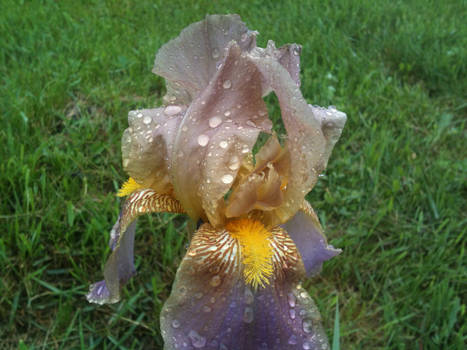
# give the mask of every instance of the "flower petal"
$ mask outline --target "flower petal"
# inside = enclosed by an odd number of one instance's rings
[[[232,185],[243,159],[249,154],[255,143],[260,131],[269,132],[272,124],[267,116],[267,109],[262,97],[262,91],[260,75],[253,63],[243,55],[240,47],[232,41],[227,50],[227,55],[221,67],[214,76],[209,85],[195,101],[191,104],[182,121],[175,142],[173,160],[171,171],[175,195],[191,217],[195,218],[201,217],[216,226],[222,224],[224,218],[219,214],[223,206],[223,197]]]
[[[321,318],[315,304],[298,282],[303,274],[303,266],[293,243],[284,230],[278,228],[273,231],[275,278],[264,288],[253,290],[245,284],[241,271],[238,245],[226,231],[216,231],[206,223],[196,233],[177,273],[170,297],[165,304],[161,313],[161,328],[166,350],[179,349],[235,349],[239,350],[260,349],[330,349],[321,324]]]
[[[118,219],[111,231],[109,245],[113,251],[105,265],[104,272],[105,281],[101,281],[91,285],[87,298],[89,302],[101,304],[118,302],[120,298],[120,287],[124,285],[135,273],[134,262],[134,238],[136,222],[133,221],[139,216],[146,213],[157,212],[170,212],[181,213],[183,210],[178,201],[167,195],[161,195],[150,189],[145,189],[133,193],[128,197],[123,206],[122,210]]]
[[[335,249],[332,245],[328,245],[320,224],[318,219],[311,206],[307,201],[305,201],[302,210],[298,211],[294,217],[286,223],[282,225],[296,244],[302,258],[307,274],[310,275],[317,273],[321,270],[323,262],[341,253],[342,249]]]
[[[280,104],[282,117],[287,133],[287,145],[290,161],[290,175],[285,192],[284,205],[274,211],[278,219],[271,224],[284,223],[297,212],[300,207],[305,195],[310,191],[316,182],[319,174],[325,169],[329,155],[345,123],[346,114],[330,108],[321,114],[321,110],[307,104],[290,73],[278,62],[277,58],[269,55],[259,54],[255,51],[248,55],[262,73],[265,83],[270,86],[277,96]]]
[[[152,188],[159,193],[170,193],[172,188],[168,177],[169,157],[171,154],[174,138],[182,117],[186,108],[183,106],[169,106],[165,108],[146,109],[129,112],[128,118],[129,126],[125,131],[122,138],[122,154],[124,170],[140,185],[145,188]]]
[[[156,56],[153,72],[167,79],[167,94],[165,98],[166,102],[172,104],[188,104],[200,94],[206,87],[216,72],[219,66],[225,57],[225,49],[231,41],[236,41],[242,50],[247,51],[256,45],[256,32],[249,31],[238,15],[207,15],[205,20],[191,24],[182,31],[179,36],[162,46]]]

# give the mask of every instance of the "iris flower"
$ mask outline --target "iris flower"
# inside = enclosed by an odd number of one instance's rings
[[[118,194],[127,197],[119,217],[111,232],[110,246],[113,251],[104,269],[105,280],[93,284],[87,297],[91,303],[113,303],[119,300],[121,287],[134,274],[133,255],[135,220],[139,215],[155,212],[185,213],[201,224],[193,236],[186,254],[177,272],[171,293],[161,312],[160,323],[166,349],[327,349],[329,345],[315,303],[299,283],[306,277],[319,271],[323,263],[341,252],[327,243],[317,216],[305,198],[326,166],[333,147],[339,138],[347,116],[333,107],[323,108],[307,104],[300,91],[299,62],[301,47],[293,43],[276,49],[274,42],[269,41],[266,48],[256,47],[256,32],[248,30],[237,15],[213,15],[184,29],[179,36],[163,46],[156,56],[153,72],[166,79],[167,91],[162,107],[129,112],[129,128],[124,131],[122,142],[123,166],[130,177]],[[272,126],[263,97],[273,91],[278,99],[287,136],[281,140],[271,130]],[[270,133],[269,138],[253,157],[252,151],[260,133]]]

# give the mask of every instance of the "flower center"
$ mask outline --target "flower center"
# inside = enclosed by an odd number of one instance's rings
[[[271,233],[265,228],[261,222],[249,219],[237,219],[227,223],[226,228],[232,237],[237,240],[241,247],[242,262],[244,266],[243,274],[246,282],[256,289],[259,286],[264,287],[269,283],[269,279],[272,274],[274,269],[272,260],[273,252],[270,242]]]

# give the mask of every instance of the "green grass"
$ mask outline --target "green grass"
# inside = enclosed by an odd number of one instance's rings
[[[345,252],[326,264],[321,275],[304,283],[319,305],[330,340],[338,328],[341,349],[462,349],[467,337],[466,190],[467,29],[465,22],[467,11],[466,1],[282,1],[191,1],[5,1],[0,2],[0,145],[0,267],[0,349],[161,349],[158,316],[187,243],[185,217],[163,214],[141,219],[136,244],[138,274],[124,290],[122,303],[99,307],[87,303],[84,296],[90,282],[99,280],[108,252],[108,235],[120,207],[114,192],[125,178],[121,164],[120,142],[128,110],[158,105],[164,92],[164,82],[150,72],[156,50],[184,27],[210,13],[239,13],[249,27],[260,31],[259,43],[264,46],[268,38],[280,45],[289,42],[302,43],[302,91],[311,104],[334,105],[348,114],[348,122],[331,158],[328,169],[309,197],[320,217],[331,242]],[[279,110],[272,97],[269,105],[276,118]],[[337,299],[339,304],[339,328],[334,326]]]

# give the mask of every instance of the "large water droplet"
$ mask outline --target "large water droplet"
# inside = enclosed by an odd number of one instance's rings
[[[180,322],[178,320],[174,319],[171,324],[172,324],[173,329],[174,328],[176,328],[180,327]]]
[[[164,111],[165,114],[171,116],[175,115],[181,112],[181,110],[182,110],[180,106],[170,105],[171,106],[167,106]]]
[[[143,119],[143,123],[146,124],[146,125],[151,123],[152,119],[150,116],[145,116]]]
[[[312,331],[312,321],[309,319],[304,319],[302,323],[303,331],[306,333],[311,333]]]
[[[247,323],[251,323],[253,320],[254,315],[253,314],[253,309],[250,307],[246,307],[244,311],[243,318],[244,322]]]
[[[213,287],[216,287],[220,285],[221,283],[221,278],[217,275],[216,275],[212,277],[210,281],[210,285]]]
[[[206,344],[206,338],[202,336],[197,332],[195,330],[191,330],[188,335],[191,341],[193,346],[196,348],[203,348]]]
[[[225,89],[229,89],[232,85],[231,81],[229,80],[225,80],[223,83],[223,88]]]
[[[199,145],[203,147],[204,147],[208,144],[209,140],[209,136],[202,134],[200,135],[199,135],[197,140]]]
[[[233,176],[229,174],[223,175],[221,179],[224,184],[229,184],[233,182]]]
[[[222,123],[222,119],[219,117],[215,116],[209,119],[209,126],[212,128],[214,128],[218,126]]]
[[[288,302],[291,308],[295,307],[296,301],[296,300],[295,296],[291,293],[289,293],[288,296]]]

